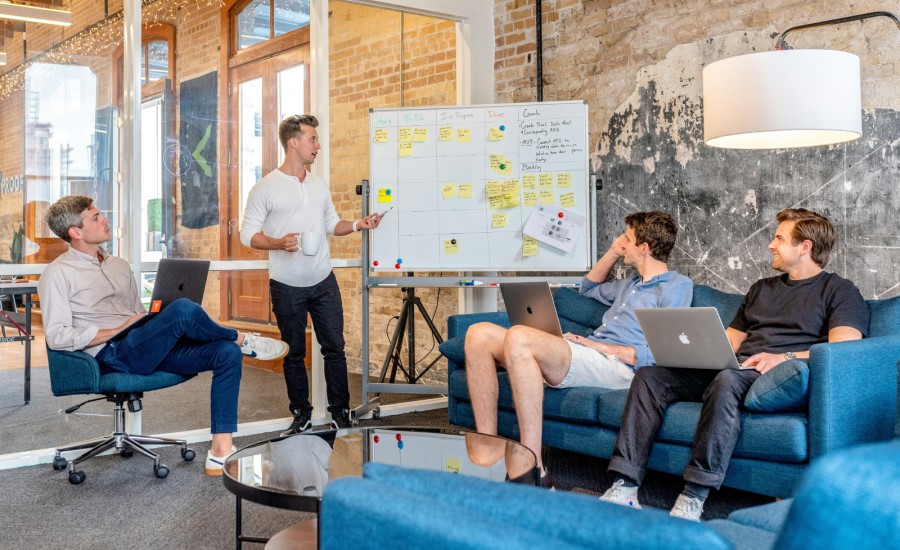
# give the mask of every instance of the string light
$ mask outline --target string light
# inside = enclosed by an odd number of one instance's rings
[[[59,64],[83,64],[78,58],[97,56],[122,42],[124,29],[124,12],[120,11],[86,28],[67,39],[34,56],[0,76],[0,101],[7,100],[13,93],[25,91],[25,74],[29,66],[34,63]],[[141,7],[143,25],[167,23],[177,26],[179,19],[188,17],[204,8],[224,6],[224,0],[142,0]]]

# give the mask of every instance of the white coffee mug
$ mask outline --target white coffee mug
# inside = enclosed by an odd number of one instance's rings
[[[321,243],[322,234],[318,232],[301,232],[300,247],[304,255],[313,256],[317,254]]]

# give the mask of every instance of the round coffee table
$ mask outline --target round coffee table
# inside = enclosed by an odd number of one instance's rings
[[[238,450],[225,460],[223,480],[225,487],[236,496],[235,527],[237,549],[245,542],[264,543],[270,539],[243,536],[241,504],[243,500],[274,507],[318,514],[324,489],[331,480],[347,476],[362,476],[363,464],[370,462],[386,463],[403,467],[444,471],[499,481],[510,479],[531,484],[539,482],[535,456],[530,450],[517,442],[500,437],[452,429],[397,427],[368,427],[337,430],[314,431],[258,442]],[[307,524],[301,528],[295,526],[275,536],[281,539],[287,538],[289,532],[315,534],[314,540],[297,541],[315,548],[318,538],[317,530]]]

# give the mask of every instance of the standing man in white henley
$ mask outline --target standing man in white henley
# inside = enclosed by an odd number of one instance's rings
[[[293,115],[279,124],[279,138],[285,152],[283,164],[261,179],[249,193],[240,234],[242,243],[252,248],[269,251],[270,295],[282,341],[289,343],[290,351],[284,359],[284,373],[293,421],[282,437],[311,429],[312,406],[309,400],[309,385],[305,367],[307,314],[311,317],[322,350],[328,402],[334,428],[349,427],[349,395],[343,331],[343,309],[339,287],[331,267],[327,234],[342,236],[358,231],[377,228],[379,221],[377,213],[355,222],[340,219],[333,204],[327,183],[323,178],[309,173],[306,166],[313,164],[321,146],[317,133],[318,120],[313,115]],[[307,236],[307,251],[302,249],[304,232],[318,234]]]

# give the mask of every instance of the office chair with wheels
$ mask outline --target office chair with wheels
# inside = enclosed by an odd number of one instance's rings
[[[56,396],[87,394],[101,394],[105,396],[89,400],[105,399],[115,404],[114,413],[114,430],[110,435],[58,448],[53,463],[54,470],[62,470],[68,467],[69,482],[76,485],[83,482],[86,477],[83,471],[76,469],[78,464],[113,448],[123,457],[128,458],[136,451],[154,461],[153,469],[157,478],[165,478],[169,472],[168,467],[160,463],[159,456],[145,445],[180,445],[182,458],[186,461],[192,461],[195,457],[195,452],[187,447],[186,441],[166,438],[129,434],[125,432],[125,403],[131,412],[141,411],[143,392],[170,387],[186,381],[193,377],[163,372],[154,372],[147,376],[124,373],[101,374],[100,366],[92,356],[82,352],[57,351],[47,348],[52,393]],[[88,450],[73,460],[63,458],[61,453],[84,449]],[[67,415],[73,412],[87,401],[66,410]]]

